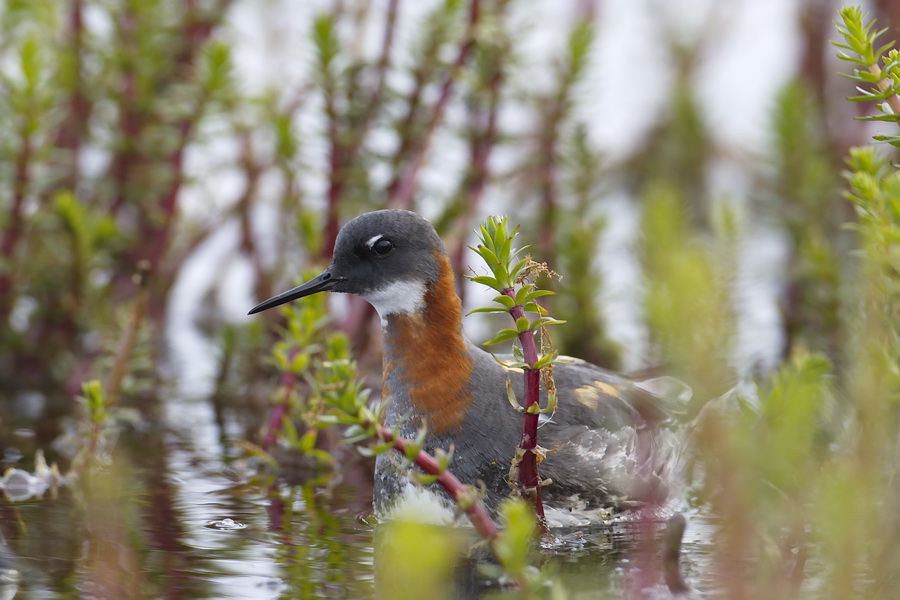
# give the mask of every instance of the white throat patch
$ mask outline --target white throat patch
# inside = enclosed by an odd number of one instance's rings
[[[374,306],[383,323],[390,314],[402,314],[418,312],[424,309],[425,282],[420,280],[407,280],[392,283],[382,288],[360,296]]]

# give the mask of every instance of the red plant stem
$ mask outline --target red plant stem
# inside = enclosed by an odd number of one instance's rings
[[[134,303],[131,314],[125,329],[119,340],[119,344],[115,353],[113,363],[104,385],[108,405],[114,405],[118,402],[123,381],[128,370],[130,360],[134,352],[141,326],[144,321],[148,299],[147,280],[147,273],[141,269],[136,274],[137,283],[139,291]]]
[[[386,73],[390,65],[390,56],[393,43],[399,0],[391,0],[389,4],[381,55],[377,65],[378,77],[375,89],[365,105],[364,112],[358,124],[350,123],[346,131],[340,131],[339,124],[340,120],[335,105],[335,90],[332,83],[326,83],[325,96],[325,111],[328,118],[328,134],[330,146],[329,165],[330,172],[326,214],[325,235],[322,251],[322,257],[329,260],[332,256],[337,235],[340,229],[339,216],[339,204],[343,191],[347,184],[348,168],[356,156],[383,98],[386,84]]]
[[[242,193],[235,204],[240,228],[240,237],[239,248],[249,259],[253,267],[256,297],[268,297],[272,295],[271,272],[266,269],[260,257],[251,227],[251,210],[253,203],[257,196],[258,183],[263,170],[261,166],[255,159],[252,139],[248,132],[242,136],[241,162],[246,178],[246,182]]]
[[[543,112],[545,116],[538,137],[539,148],[538,153],[537,175],[541,201],[541,222],[543,226],[539,239],[541,255],[550,261],[554,255],[556,246],[556,230],[558,218],[558,188],[556,177],[558,169],[559,135],[569,101],[570,91],[574,82],[572,77],[568,75],[563,77],[558,91],[555,96],[548,100]]]
[[[21,138],[22,146],[17,155],[13,185],[13,199],[8,220],[8,225],[0,245],[0,251],[5,259],[11,258],[14,250],[23,232],[24,221],[23,216],[24,202],[29,179],[29,170],[33,149],[31,136],[27,130],[27,126],[23,125]]]
[[[120,147],[117,151],[111,166],[111,179],[114,184],[113,198],[109,213],[115,216],[127,202],[128,196],[127,191],[133,171],[138,167],[139,160],[138,149],[142,126],[142,122],[136,108],[138,106],[135,67],[138,51],[135,46],[135,14],[126,7],[117,24],[117,29],[121,45],[121,61],[122,67],[119,112]]]
[[[388,197],[397,185],[401,170],[401,165],[412,151],[414,144],[413,125],[418,114],[427,80],[428,70],[428,59],[436,54],[436,47],[433,40],[429,40],[429,47],[420,53],[423,57],[422,62],[412,71],[413,86],[408,96],[406,112],[398,127],[398,131],[401,137],[399,145],[393,156],[391,163],[394,178],[386,188]]]
[[[199,124],[210,99],[208,91],[203,89],[191,113],[177,122],[178,142],[167,160],[173,178],[160,203],[163,216],[163,225],[153,238],[153,244],[148,258],[151,264],[151,269],[155,269],[166,253],[171,240],[177,215],[178,201],[183,181],[184,157],[187,146]],[[174,60],[179,70],[186,71],[193,67],[204,45],[213,32],[216,21],[200,17],[197,4],[193,0],[188,3],[184,36],[187,41],[181,51],[174,56]],[[220,7],[224,10],[230,2],[221,2]]]
[[[473,49],[476,42],[475,31],[480,15],[480,0],[472,0],[469,13],[467,38],[460,48],[456,58],[442,86],[438,99],[435,104],[415,154],[406,169],[399,173],[388,187],[388,204],[390,208],[409,208],[412,202],[417,176],[428,152],[433,135],[443,117],[444,112],[453,90],[453,86]]]
[[[68,101],[68,116],[60,125],[56,138],[56,147],[67,151],[67,172],[60,183],[62,187],[75,193],[78,185],[80,156],[82,140],[88,125],[91,107],[85,92],[83,76],[83,39],[84,35],[83,10],[83,0],[71,0],[68,15],[69,24],[68,41],[72,58],[71,72],[73,79],[71,94]]]
[[[530,412],[528,408],[539,404],[540,386],[540,370],[525,368],[525,389],[523,425],[521,440],[519,446],[524,452],[519,468],[519,482],[523,489],[529,492],[533,490],[534,508],[543,533],[548,533],[549,529],[546,520],[541,495],[540,479],[537,468],[537,454],[536,456],[539,414]],[[524,361],[529,365],[533,365],[539,360],[533,332],[529,331],[520,333],[519,337],[522,347]],[[517,305],[508,310],[515,321],[526,316],[523,306]],[[502,293],[507,296],[515,299],[515,291],[511,288],[505,288]]]
[[[489,170],[490,156],[497,139],[497,120],[501,86],[503,78],[500,55],[495,55],[493,59],[491,71],[488,80],[488,95],[486,113],[484,118],[483,133],[474,132],[470,144],[470,175],[465,185],[464,197],[466,204],[465,210],[457,221],[456,232],[459,242],[451,255],[454,272],[459,273],[463,271],[464,256],[468,247],[466,238],[471,226],[471,220],[483,196],[490,175]],[[479,112],[473,108],[472,119],[476,128],[482,126]],[[457,287],[461,301],[465,303],[465,288],[460,281]]]
[[[458,501],[473,495],[453,474],[446,470],[442,472],[436,459],[426,452],[420,450],[414,460],[415,464],[427,474],[437,475],[437,482],[447,491],[450,496]],[[463,504],[466,513],[471,523],[482,538],[490,542],[494,540],[498,532],[497,527],[480,501],[474,498],[470,505]],[[377,425],[378,436],[385,441],[392,442],[396,450],[405,454],[409,440],[396,436],[382,425]],[[364,422],[363,427],[371,427],[371,422]]]
[[[339,202],[347,174],[345,168],[346,160],[338,124],[339,117],[336,109],[334,83],[328,81],[325,85],[324,101],[325,111],[328,121],[327,129],[330,146],[329,155],[329,186],[327,194],[326,220],[325,227],[325,239],[322,250],[323,258],[328,259],[332,258],[337,235],[339,231]]]
[[[542,109],[543,120],[538,135],[538,154],[537,175],[541,201],[541,222],[543,226],[539,241],[539,247],[542,256],[551,261],[555,255],[556,241],[556,230],[559,213],[557,172],[559,159],[560,132],[570,106],[573,87],[577,80],[577,74],[568,69],[561,76],[556,92],[546,102]],[[580,23],[593,18],[593,9],[588,5],[578,6],[578,16]]]
[[[164,265],[163,261],[169,251],[177,221],[179,200],[184,179],[184,161],[186,149],[201,121],[210,98],[209,91],[203,88],[191,113],[174,123],[178,136],[177,144],[165,160],[171,180],[159,199],[158,207],[162,222],[153,218],[145,218],[141,224],[142,236],[152,242],[144,248],[138,248],[133,256],[137,261],[148,260],[151,277],[156,284],[149,311],[153,317],[159,318],[164,310],[164,300],[175,277],[159,271],[166,267],[170,270],[177,269],[177,264]],[[173,58],[177,68],[174,72],[176,77],[179,71],[187,73],[193,68],[206,40],[210,37],[217,23],[214,19],[200,18],[195,1],[189,1],[183,35],[187,43]],[[219,3],[224,12],[231,0],[224,0]]]
[[[64,174],[56,186],[51,187],[45,198],[49,199],[61,189],[67,190],[76,195],[78,191],[80,158],[82,141],[86,133],[91,112],[91,105],[86,95],[83,70],[83,40],[84,36],[83,9],[83,0],[71,0],[68,13],[68,43],[72,62],[70,71],[73,79],[68,104],[68,114],[60,124],[56,135],[55,146],[64,151]],[[72,300],[72,308],[68,309],[59,330],[70,336],[74,336],[76,327],[74,317],[83,301],[83,282],[84,278],[83,257],[74,260],[71,277],[70,296]]]
[[[25,198],[29,180],[29,170],[33,150],[31,136],[27,129],[27,125],[23,125],[21,138],[22,146],[16,158],[14,175],[12,201],[7,222],[7,227],[0,242],[0,255],[7,264],[0,273],[0,325],[5,326],[12,307],[12,300],[11,296],[13,285],[12,273],[13,257],[15,248],[24,232],[25,227],[23,214]]]
[[[138,26],[137,16],[127,9],[117,24],[124,57],[122,72],[120,112],[121,146],[111,166],[111,174],[116,186],[110,213],[116,215],[121,208],[133,200],[134,189],[140,187],[135,180],[148,158],[143,155],[140,147],[143,135],[148,126],[156,125],[160,115],[135,108],[141,106],[137,82],[138,76],[135,67],[138,51],[134,44]],[[158,201],[158,213],[151,213],[145,209],[138,225],[138,235],[149,243],[129,253],[132,263],[149,260],[151,272],[155,272],[169,247],[177,215],[178,201],[183,181],[183,164],[185,150],[202,117],[209,98],[208,90],[202,90],[193,111],[172,124],[178,135],[178,142],[169,155],[163,159],[171,178]],[[217,16],[227,10],[230,0],[222,0],[217,4],[221,10],[205,17],[195,0],[188,0],[181,33],[184,43],[171,54],[171,68],[160,75],[159,86],[164,88],[178,82],[181,77],[190,78],[196,67],[197,59],[219,20]],[[151,312],[158,316],[159,306],[152,306]]]
[[[280,496],[277,484],[273,484],[268,490],[269,503],[267,507],[267,512],[269,516],[269,529],[272,531],[282,531],[284,526],[284,518],[286,506],[284,499]]]
[[[163,224],[154,235],[147,258],[151,266],[151,270],[155,271],[166,252],[171,240],[177,214],[178,199],[183,181],[183,164],[185,150],[195,126],[199,120],[205,98],[202,98],[194,115],[180,121],[176,126],[179,133],[179,142],[168,159],[173,179],[160,201],[160,207],[163,217]]]
[[[356,157],[377,112],[383,101],[386,85],[387,72],[391,63],[391,51],[393,47],[399,6],[399,0],[390,0],[387,15],[381,54],[377,67],[378,77],[375,89],[367,105],[358,127],[351,127],[348,146],[342,153],[343,165],[332,165],[328,194],[328,213],[325,230],[325,239],[322,257],[331,258],[339,228],[339,217],[337,208],[346,180],[347,168]],[[351,297],[349,313],[341,327],[354,342],[355,347],[362,348],[368,344],[367,326],[370,322],[374,309],[367,303]],[[413,109],[408,116],[412,118],[416,113]],[[416,95],[422,91],[418,85],[417,90]],[[333,136],[333,144],[339,139]]]
[[[364,130],[367,126],[383,97],[386,83],[386,76],[390,63],[391,50],[393,43],[399,4],[399,0],[390,0],[387,13],[385,30],[380,59],[378,65],[378,79],[375,90],[364,119]]]
[[[267,451],[276,445],[278,435],[283,427],[283,422],[289,411],[289,406],[286,399],[281,401],[271,409],[266,429],[265,435],[262,442],[262,448]]]

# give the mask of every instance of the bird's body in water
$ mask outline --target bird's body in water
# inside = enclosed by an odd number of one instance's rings
[[[485,490],[484,501],[491,512],[510,494],[509,471],[522,432],[522,417],[507,401],[507,378],[511,381],[519,399],[523,398],[522,371],[505,367],[463,335],[461,303],[456,293],[453,272],[442,242],[429,221],[414,213],[397,209],[367,213],[348,222],[338,234],[332,264],[315,279],[258,305],[250,314],[320,291],[352,293],[372,303],[381,318],[384,343],[382,398],[387,403],[385,425],[392,428],[399,424],[401,436],[415,438],[422,424],[428,427],[424,450],[454,450],[450,470],[463,482]],[[598,522],[643,503],[661,504],[665,498],[669,475],[675,461],[674,445],[663,439],[654,424],[661,416],[659,399],[635,381],[580,360],[573,359],[554,368],[559,410],[540,426],[538,443],[549,452],[539,467],[541,477],[552,481],[542,492],[549,522],[558,525]],[[386,518],[399,507],[436,499],[448,520],[456,513],[452,500],[435,484],[422,489],[411,482],[402,456],[392,452],[379,455],[376,462],[374,502],[375,515]]]

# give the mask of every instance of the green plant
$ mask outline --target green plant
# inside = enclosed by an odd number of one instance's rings
[[[838,58],[855,64],[862,68],[854,67],[851,73],[843,75],[861,84],[857,89],[861,93],[848,99],[859,102],[874,101],[877,114],[861,117],[862,120],[884,121],[896,123],[900,117],[900,98],[897,94],[900,89],[900,51],[892,49],[893,41],[877,47],[877,39],[888,29],[874,30],[875,20],[864,23],[864,17],[861,7],[844,7],[840,12],[841,21],[838,25],[838,32],[843,36],[843,42],[831,42],[840,49]],[[900,134],[879,134],[874,136],[876,140],[900,147]]]
[[[84,420],[81,426],[78,454],[72,459],[70,474],[81,474],[89,470],[99,462],[104,461],[104,455],[108,455],[114,419],[111,413],[111,405],[100,381],[92,380],[83,384],[82,389],[82,394],[78,399],[84,411]]]
[[[280,386],[276,393],[262,449],[245,443],[245,447],[272,465],[276,461],[269,451],[280,445],[300,452],[321,462],[333,464],[331,455],[316,446],[320,430],[341,426],[345,442],[360,444],[359,451],[368,456],[396,450],[422,470],[424,474],[412,473],[421,485],[436,483],[442,486],[467,514],[481,536],[490,541],[497,533],[496,526],[478,499],[476,491],[464,485],[447,470],[452,454],[444,451],[432,456],[423,451],[425,431],[421,431],[417,439],[409,439],[399,436],[399,424],[393,431],[382,425],[381,406],[369,404],[367,391],[357,377],[355,362],[349,358],[349,344],[345,335],[328,330],[324,296],[316,296],[301,305],[289,305],[281,310],[287,318],[281,340],[274,347],[273,356],[282,373]],[[298,431],[295,421],[301,425],[303,432]]]
[[[521,516],[521,505],[510,500],[500,508],[507,528],[500,532],[479,500],[477,490],[461,483],[448,469],[453,453],[439,450],[432,456],[423,450],[425,433],[424,427],[416,439],[401,438],[398,423],[393,431],[382,425],[381,406],[369,404],[368,394],[357,377],[355,364],[349,357],[349,346],[346,336],[328,330],[324,296],[316,296],[301,304],[287,306],[281,310],[286,318],[280,340],[273,349],[274,360],[282,374],[262,448],[245,443],[245,447],[271,465],[276,465],[276,448],[292,449],[323,463],[334,464],[331,455],[317,446],[320,431],[340,425],[345,442],[356,444],[363,455],[371,456],[386,452],[399,452],[422,472],[411,471],[410,476],[420,485],[438,484],[443,487],[465,513],[505,570],[523,588],[532,585],[534,578],[527,559],[533,537],[533,521]],[[525,407],[520,407],[510,391],[510,401],[525,417],[522,443],[512,470],[530,472],[537,478],[536,466],[542,450],[537,444],[537,416],[555,411],[556,402],[550,369],[559,354],[551,349],[539,356],[534,337],[538,331],[546,344],[545,326],[561,323],[548,317],[536,300],[548,293],[524,281],[533,273],[547,270],[526,258],[519,260],[512,246],[516,231],[509,232],[505,218],[489,218],[481,228],[483,245],[475,249],[491,268],[493,277],[472,278],[491,285],[501,293],[497,298],[500,308],[484,308],[476,312],[508,311],[515,320],[516,328],[499,332],[493,343],[517,336],[523,347],[514,351],[517,361],[507,366],[525,369],[527,383]],[[520,477],[523,496],[534,497],[536,514],[542,515],[538,480],[533,481]],[[542,372],[549,396],[548,405],[542,409],[537,401]],[[526,309],[539,317],[531,321],[525,316]]]
[[[232,101],[230,48],[215,39],[228,2],[173,4],[135,1],[113,4],[85,0],[61,3],[8,2],[0,11],[0,51],[5,67],[0,78],[0,125],[10,133],[0,145],[0,279],[0,385],[5,390],[78,388],[81,381],[97,374],[93,363],[103,352],[92,341],[98,333],[115,327],[116,306],[144,297],[146,319],[159,324],[174,275],[185,259],[184,248],[191,248],[210,232],[202,230],[176,240],[176,230],[183,231],[179,201],[186,180],[186,149],[199,138],[207,118]],[[97,31],[85,15],[90,12],[110,27]],[[118,396],[118,385],[112,385],[107,393]],[[90,155],[101,160],[90,167]]]
[[[900,495],[896,474],[898,428],[900,309],[900,177],[874,148],[851,149],[846,175],[857,220],[846,226],[854,232],[852,253],[845,268],[821,203],[828,200],[816,191],[827,191],[825,165],[806,121],[812,115],[801,89],[789,86],[780,98],[776,126],[780,194],[789,198],[789,211],[782,221],[792,231],[803,261],[813,260],[816,246],[829,277],[798,280],[806,287],[847,280],[847,290],[829,289],[829,318],[839,320],[840,336],[825,344],[810,343],[836,358],[836,368],[823,355],[807,352],[800,343],[791,347],[790,361],[771,377],[759,377],[753,390],[737,389],[704,405],[691,427],[698,497],[703,507],[722,521],[715,534],[714,567],[725,594],[731,597],[879,597],[891,594],[899,582],[900,530],[894,508]],[[860,8],[845,8],[840,12],[841,57],[858,65],[849,76],[861,84],[861,94],[850,99],[878,101],[873,120],[897,121],[896,52],[875,45],[878,32],[873,21],[865,24]],[[699,278],[666,288],[669,305],[678,307],[690,296],[705,298]],[[705,260],[672,253],[666,263],[670,273],[691,272]],[[675,338],[690,361],[707,355],[693,345],[698,337],[683,329]],[[805,322],[798,328],[815,341],[817,327]],[[896,134],[877,134],[876,140],[896,145]],[[662,324],[673,318],[669,310],[659,310]]]
[[[531,501],[543,532],[548,533],[540,490],[543,483],[538,472],[538,466],[547,450],[538,446],[538,421],[541,414],[552,414],[556,411],[557,401],[552,375],[552,364],[559,362],[559,352],[550,348],[546,327],[564,322],[550,317],[537,300],[553,293],[547,290],[539,290],[530,280],[539,274],[548,272],[546,265],[536,263],[528,257],[518,258],[520,250],[512,248],[518,227],[510,231],[506,217],[489,217],[480,228],[480,244],[472,249],[483,259],[492,275],[471,276],[472,281],[486,286],[500,293],[494,299],[498,306],[478,308],[473,313],[508,312],[514,321],[515,327],[503,329],[485,344],[490,345],[516,338],[521,346],[513,346],[514,361],[504,362],[507,367],[523,369],[525,396],[521,407],[513,392],[511,382],[506,380],[510,404],[523,415],[522,435],[510,473],[510,480],[519,483],[518,493]],[[548,396],[547,406],[540,406],[540,388],[542,381]],[[535,340],[536,333],[540,335],[540,350]],[[534,313],[537,318],[530,319],[525,313]]]
[[[809,85],[800,79],[786,83],[776,97],[772,121],[772,151],[763,206],[777,217],[776,224],[785,231],[791,244],[786,273],[787,282],[780,301],[785,333],[784,356],[788,358],[794,350],[822,352],[840,366],[841,346],[846,342],[840,313],[846,264],[843,257],[851,242],[841,228],[847,206],[840,194],[839,170],[827,146],[827,140],[818,124],[821,119]]]
[[[658,363],[667,365],[667,372],[684,379],[693,389],[695,407],[724,392],[732,385],[734,376],[726,360],[733,335],[734,313],[727,280],[734,267],[733,232],[726,231],[710,245],[692,236],[686,206],[677,188],[661,183],[647,190],[642,213],[642,255],[647,283],[644,299],[646,318]]]

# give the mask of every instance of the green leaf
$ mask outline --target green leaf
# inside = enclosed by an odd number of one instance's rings
[[[481,308],[477,308],[472,310],[467,313],[467,316],[472,314],[479,313],[504,313],[508,312],[508,309],[501,307],[483,307]]]
[[[517,330],[511,329],[503,329],[493,338],[491,340],[484,342],[484,345],[493,345],[516,337],[520,334]]]
[[[313,26],[313,41],[317,51],[320,65],[323,70],[328,70],[339,52],[339,44],[335,35],[333,17],[327,14],[320,14],[314,19]]]
[[[551,351],[551,352],[540,357],[532,366],[533,369],[538,370],[550,364],[555,361],[559,354],[560,353],[556,350]]]
[[[296,374],[301,374],[305,372],[309,365],[311,356],[305,352],[297,352],[294,356],[292,362],[291,360],[290,372]]]
[[[501,305],[507,310],[512,309],[516,305],[516,301],[508,295],[504,294],[500,294],[494,298],[494,302],[495,302]]]
[[[506,382],[507,399],[509,403],[516,411],[520,413],[524,413],[524,408],[520,405],[515,393],[512,383],[509,377],[507,377]]]
[[[527,312],[533,313],[541,315],[545,315],[549,314],[547,309],[535,302],[531,301],[526,303],[522,308]]]
[[[900,115],[890,114],[884,114],[880,115],[875,115],[859,117],[854,117],[855,120],[862,121],[870,121],[893,122],[898,122],[900,119]]]
[[[900,141],[900,135],[874,135],[873,138],[877,141],[883,143],[887,143],[893,146],[897,146]]]
[[[508,268],[509,263],[512,255],[512,237],[507,237],[502,240],[498,250],[498,257],[504,266],[504,267]]]
[[[288,442],[291,447],[296,448],[298,447],[300,442],[298,433],[291,419],[284,415],[281,422],[281,437]]]
[[[551,290],[537,289],[530,293],[527,299],[529,300],[533,300],[537,298],[546,296],[555,295],[556,293]]]
[[[430,485],[434,483],[439,479],[439,475],[431,474],[427,474],[416,472],[412,472],[411,475],[414,480],[421,486],[426,486]]]
[[[576,77],[582,72],[589,56],[589,51],[594,39],[594,32],[593,21],[589,20],[585,20],[576,24],[572,30],[569,39],[569,77]]]
[[[394,443],[391,441],[387,441],[375,445],[368,448],[376,455],[382,454],[389,451],[391,451],[394,447]]]
[[[443,450],[442,448],[438,448],[435,450],[434,457],[438,465],[439,472],[442,473],[446,471],[449,467],[456,447],[451,443],[448,451]]]
[[[19,58],[21,71],[26,84],[27,95],[32,96],[37,89],[43,68],[42,46],[36,34],[30,34],[24,40],[19,50]]]
[[[203,88],[211,95],[216,95],[228,89],[232,83],[233,66],[230,46],[220,41],[214,40],[205,46],[203,52]]]
[[[530,328],[533,332],[543,327],[551,325],[556,325],[565,323],[567,321],[555,319],[548,317],[541,317],[532,322]]]
[[[501,262],[497,255],[489,248],[485,246],[479,247],[479,253],[489,268],[493,271],[497,265],[501,264]]]
[[[356,443],[362,441],[371,437],[369,432],[358,423],[348,427],[344,434],[344,440],[348,443]]]
[[[514,578],[519,578],[530,566],[530,550],[534,541],[537,529],[537,525],[533,509],[523,499],[507,499],[500,504],[500,517],[502,525],[501,533],[494,542],[495,552],[509,574]]]
[[[424,446],[427,433],[427,429],[423,427],[419,429],[416,440],[407,439],[405,445],[404,452],[406,456],[410,461],[414,461]]]
[[[328,465],[333,467],[336,465],[336,461],[334,457],[327,452],[323,450],[313,448],[308,454],[315,459],[320,462]]]
[[[486,276],[474,276],[469,279],[474,282],[491,288],[499,291],[503,289],[498,280],[492,277]]]
[[[102,384],[99,380],[91,380],[82,384],[82,397],[84,404],[88,411],[88,415],[92,423],[99,423],[105,420],[107,415],[106,406],[106,398]]]
[[[875,56],[881,56],[893,47],[896,42],[892,40],[875,50]],[[881,31],[883,32],[887,31],[887,27]]]
[[[480,232],[479,238],[482,243],[476,251],[480,254],[480,248],[485,247],[489,248],[493,253],[494,245],[492,237],[486,226],[490,225],[489,220],[486,224],[482,224],[479,228]]]
[[[503,366],[510,370],[514,369],[518,369],[525,370],[530,368],[529,364],[523,361],[499,361]]]
[[[555,390],[548,393],[548,400],[547,405],[542,411],[543,414],[554,414],[558,407],[558,396]]]
[[[510,278],[515,281],[523,268],[527,265],[530,260],[531,259],[527,257],[520,260],[510,271]],[[521,251],[522,249],[518,250]]]
[[[310,453],[315,447],[318,435],[318,431],[311,428],[299,438],[298,449],[304,453]]]
[[[516,291],[515,298],[515,304],[520,305],[524,305],[528,299],[528,295],[534,290],[535,286],[534,284],[525,284]]]

